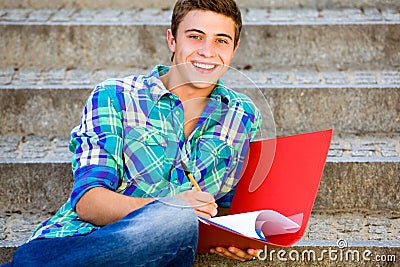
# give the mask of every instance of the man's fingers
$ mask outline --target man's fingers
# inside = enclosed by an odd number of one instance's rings
[[[217,215],[218,210],[217,209],[218,205],[215,202],[215,201],[214,197],[210,194],[206,192],[195,192],[195,199],[197,203],[193,203],[193,207],[197,210],[208,214],[211,216],[213,216]]]
[[[242,250],[235,247],[230,247],[229,246],[228,251],[231,253],[242,259],[246,260],[250,260],[253,259],[254,256],[250,254],[245,251]]]
[[[212,249],[210,251],[211,253],[215,253],[221,256],[232,259],[242,261],[252,260],[253,258],[257,256],[258,250],[249,249],[247,252],[237,248],[233,247],[226,248],[220,247],[216,247],[218,248]]]
[[[215,202],[215,200],[213,196],[209,193],[205,192],[196,192],[196,193],[195,197],[198,201],[206,203],[211,203]]]
[[[212,205],[208,205],[206,206],[202,206],[194,207],[195,211],[200,213],[204,213],[211,217],[216,216],[218,211],[216,207]],[[208,218],[207,216],[206,218]]]
[[[210,219],[212,216],[208,213],[197,210],[195,210],[196,215],[207,219]]]
[[[228,249],[221,247],[217,247],[215,250],[218,255],[231,259],[237,260],[240,261],[245,261],[246,259],[237,254],[232,251],[229,251]]]
[[[194,209],[198,215],[207,218],[209,218],[216,215],[218,211],[217,209],[217,205],[213,196],[210,194],[206,192],[202,192],[193,190],[188,190],[177,195],[177,197],[179,197],[183,199],[189,203]],[[203,216],[201,215],[199,214],[203,214]]]
[[[248,248],[247,253],[253,256],[253,258],[255,257],[259,257],[259,254],[264,250],[260,249],[249,249]]]

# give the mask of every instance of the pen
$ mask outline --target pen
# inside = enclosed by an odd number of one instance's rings
[[[186,165],[183,161],[181,161],[181,165],[183,168],[185,174],[193,185],[197,191],[201,191],[201,190],[198,184],[195,180],[191,173],[190,172]]]

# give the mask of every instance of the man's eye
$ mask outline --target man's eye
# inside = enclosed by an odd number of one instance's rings
[[[224,39],[218,39],[217,42],[219,43],[228,44],[228,42]]]
[[[200,36],[196,35],[189,35],[189,38],[196,39],[200,39]]]

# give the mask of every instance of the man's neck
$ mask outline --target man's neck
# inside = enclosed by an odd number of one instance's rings
[[[166,89],[172,93],[178,96],[183,106],[184,112],[184,135],[186,139],[194,129],[197,122],[203,112],[209,101],[209,97],[215,87],[214,83],[207,87],[207,86],[199,88],[191,83],[182,83],[177,77],[177,73],[169,72],[161,77],[160,78]]]

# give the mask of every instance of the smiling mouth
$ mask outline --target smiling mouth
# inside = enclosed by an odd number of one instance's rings
[[[214,69],[217,65],[213,64],[204,64],[206,63],[193,62],[192,64],[196,67],[201,69],[208,70]]]

